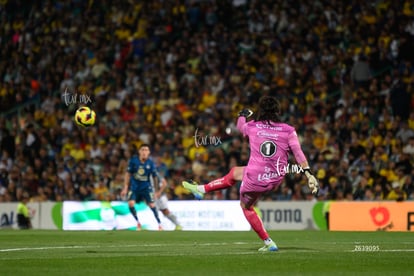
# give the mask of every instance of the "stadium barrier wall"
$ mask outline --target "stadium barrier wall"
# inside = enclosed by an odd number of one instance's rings
[[[308,229],[323,230],[328,229],[325,214],[329,211],[330,222],[328,227],[333,231],[414,231],[414,202],[410,201],[404,202],[341,202],[281,201],[277,202],[261,201],[256,207],[267,230],[304,230]],[[126,202],[101,202],[97,201],[83,202],[68,202],[52,202],[32,203],[28,204],[32,218],[32,224],[35,229],[93,230],[100,229],[134,229],[136,223],[129,212]],[[251,230],[242,213],[238,201],[193,201],[169,201],[169,210],[175,214],[185,230],[204,231],[242,231]],[[17,202],[12,203],[0,203],[0,228],[17,228]],[[157,225],[151,211],[144,203],[136,205],[139,217],[147,230],[157,229]],[[160,213],[162,224],[165,230],[174,230],[174,225]]]
[[[410,201],[401,202],[389,201],[380,201],[376,202],[331,202],[329,210],[329,228],[333,231],[414,231],[414,202]]]
[[[126,202],[117,201],[111,202],[103,202],[95,201],[83,202],[68,201],[64,202],[54,202],[28,203],[32,216],[32,225],[36,229],[93,230],[132,229],[136,228],[135,221],[130,213]],[[175,214],[185,230],[206,231],[245,231],[250,230],[250,226],[245,219],[238,201],[169,201],[169,210]],[[292,230],[315,229],[326,229],[326,224],[322,214],[323,202],[288,202],[259,202],[256,209],[262,217],[266,228],[270,230]],[[17,228],[17,202],[13,203],[0,203],[0,228]],[[155,230],[159,228],[151,211],[145,204],[141,203],[136,205],[139,217],[144,229]],[[174,229],[174,225],[160,213],[163,229],[168,230]]]

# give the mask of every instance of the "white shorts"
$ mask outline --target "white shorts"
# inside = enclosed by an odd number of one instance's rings
[[[159,210],[163,210],[168,209],[168,199],[166,195],[164,194],[162,195],[161,196],[161,197],[155,200],[155,204],[156,206]]]

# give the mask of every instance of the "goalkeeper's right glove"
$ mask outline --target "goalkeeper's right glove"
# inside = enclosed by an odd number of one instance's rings
[[[244,116],[245,118],[249,118],[253,113],[253,111],[249,109],[242,109],[244,110],[240,111],[238,115],[240,116]]]
[[[304,171],[305,174],[308,179],[308,186],[310,189],[312,193],[312,194],[317,196],[319,191],[319,185],[318,181],[314,175],[312,173],[309,167],[307,168],[305,168]]]

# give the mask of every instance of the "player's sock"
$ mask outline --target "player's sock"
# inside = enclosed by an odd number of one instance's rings
[[[234,173],[234,168],[235,170],[234,166],[229,172],[229,173],[224,176],[224,177],[217,179],[214,180],[205,185],[204,186],[205,192],[207,193],[213,191],[224,189],[228,188],[234,185],[236,182],[233,175]]]
[[[141,225],[137,216],[137,213],[135,208],[133,207],[129,207],[130,212],[133,216],[135,219],[137,223],[137,231],[140,231],[141,229]]]
[[[269,245],[273,243],[273,241],[270,237],[264,240],[265,245]]]
[[[137,213],[134,207],[129,207],[130,212],[138,223],[139,223],[138,216],[137,218]]]
[[[179,225],[179,224],[175,215],[171,213],[167,214],[169,215],[166,215],[167,218],[177,226]]]
[[[251,226],[252,228],[258,235],[262,240],[265,240],[269,238],[269,236],[263,225],[262,221],[253,208],[248,209],[242,208],[244,214],[247,220]]]
[[[161,223],[158,213],[158,210],[154,207],[152,208],[150,208],[154,214],[155,217],[158,223],[158,224],[162,224]]]
[[[197,190],[202,193],[206,193],[205,186],[206,185],[197,185]]]

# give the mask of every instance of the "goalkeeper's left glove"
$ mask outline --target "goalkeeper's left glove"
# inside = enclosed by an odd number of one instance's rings
[[[253,113],[253,111],[249,109],[242,109],[244,110],[240,111],[238,115],[240,116],[244,116],[245,118],[249,118]]]
[[[319,189],[319,185],[318,181],[311,171],[309,167],[307,168],[305,168],[304,171],[305,174],[308,179],[308,186],[310,189],[313,195],[318,195]]]

